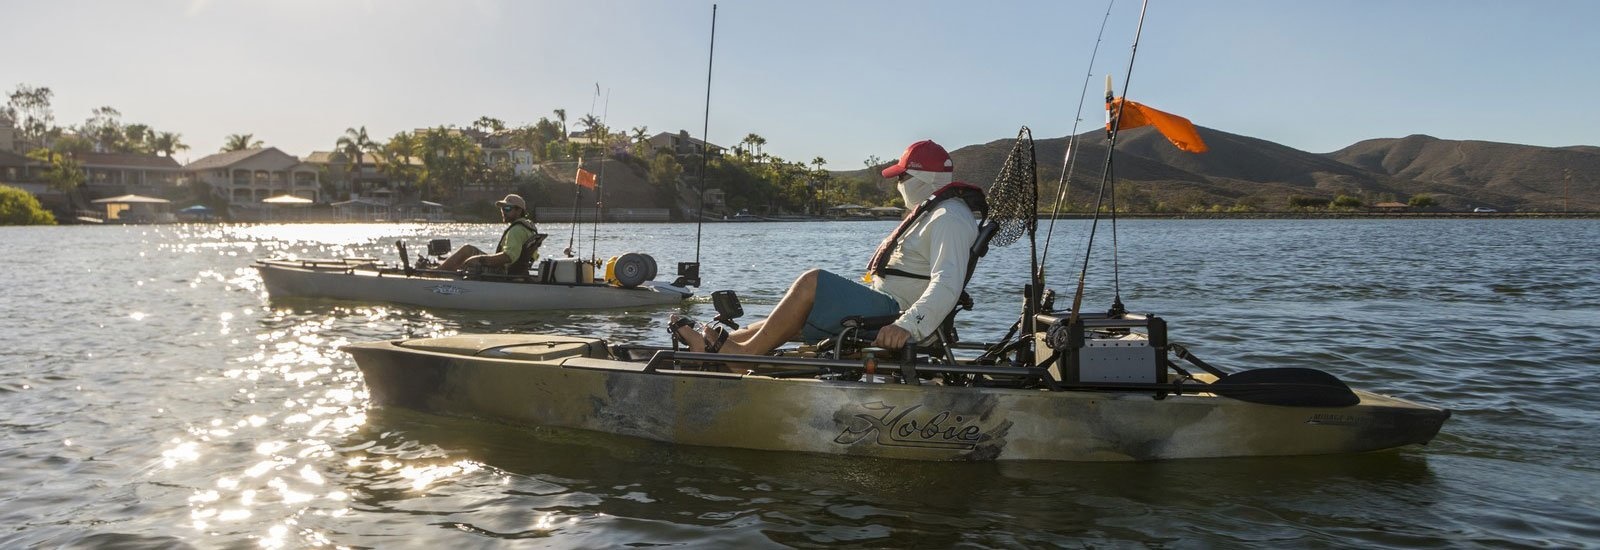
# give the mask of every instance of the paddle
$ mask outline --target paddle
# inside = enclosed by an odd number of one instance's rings
[[[1226,397],[1254,403],[1295,407],[1342,407],[1358,404],[1361,400],[1348,386],[1331,374],[1316,369],[1285,367],[1248,370],[1227,375],[1208,385],[1207,391]]]

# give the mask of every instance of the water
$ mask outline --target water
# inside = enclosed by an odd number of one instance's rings
[[[1600,278],[1595,271],[1600,222],[1589,220],[1138,220],[1119,223],[1121,272],[1112,272],[1107,240],[1091,264],[1087,310],[1109,306],[1114,278],[1129,309],[1167,316],[1175,340],[1220,366],[1310,366],[1330,371],[1360,387],[1451,408],[1456,414],[1430,446],[1359,456],[1209,460],[1124,464],[913,463],[675,446],[583,432],[518,427],[368,407],[359,369],[337,347],[355,341],[462,333],[546,331],[664,344],[670,307],[635,311],[475,314],[373,304],[268,300],[249,261],[270,255],[391,257],[396,238],[417,246],[433,235],[483,246],[500,233],[491,225],[343,225],[0,228],[0,286],[0,537],[0,547],[424,547],[673,545],[752,548],[782,546],[1002,547],[1075,546],[1600,547],[1600,380]],[[889,222],[708,224],[701,244],[706,287],[739,289],[752,319],[768,312],[794,275],[811,266],[856,274]],[[980,306],[960,317],[965,338],[992,339],[1014,318],[1026,247],[998,248],[983,262],[970,289]],[[601,255],[648,251],[665,267],[694,257],[693,225],[606,226],[597,240]],[[1070,296],[1088,222],[1063,221],[1051,245],[1052,286]],[[703,320],[713,315],[703,297],[681,308]],[[546,253],[567,244],[567,228],[555,224]]]

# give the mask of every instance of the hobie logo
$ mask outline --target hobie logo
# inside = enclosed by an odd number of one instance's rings
[[[462,288],[448,285],[437,285],[426,288],[437,294],[446,295],[458,295],[467,292],[467,290]]]
[[[923,405],[915,405],[901,409],[879,402],[872,402],[861,406],[871,412],[853,415],[855,419],[835,439],[835,443],[848,444],[856,443],[875,433],[877,444],[889,446],[971,450],[985,438],[977,425],[967,425],[964,418],[947,410],[932,414],[915,414]]]

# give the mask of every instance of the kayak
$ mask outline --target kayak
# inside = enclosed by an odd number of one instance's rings
[[[589,430],[678,444],[932,461],[971,460],[1133,461],[1217,457],[1311,455],[1367,452],[1429,442],[1449,417],[1449,411],[1371,392],[1351,390],[1335,380],[1303,376],[1308,369],[1263,369],[1218,377],[1209,373],[1178,374],[1175,362],[1162,367],[1160,381],[1137,381],[1149,367],[1125,346],[1139,343],[1125,334],[1104,331],[1085,345],[1115,350],[1111,355],[1081,354],[1073,369],[968,361],[941,364],[932,358],[901,364],[870,351],[833,358],[806,345],[774,355],[740,356],[611,344],[596,338],[532,334],[467,335],[372,342],[345,346],[361,369],[373,404],[529,426]]]
[[[621,308],[677,304],[694,294],[689,288],[652,280],[643,281],[630,288],[573,277],[565,280],[535,275],[516,277],[421,269],[408,270],[384,265],[370,258],[344,259],[263,259],[254,263],[270,296],[275,298],[296,297],[395,303],[435,308],[487,311],[530,311],[576,309]]]

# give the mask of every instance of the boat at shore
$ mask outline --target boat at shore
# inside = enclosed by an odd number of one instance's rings
[[[548,310],[621,308],[678,304],[694,294],[689,288],[655,280],[620,281],[614,275],[610,281],[593,279],[591,266],[577,260],[547,260],[530,276],[511,276],[389,266],[372,258],[348,258],[344,259],[258,259],[253,265],[259,272],[269,295],[275,298],[318,298],[405,304],[425,307],[483,311],[539,311]]]

